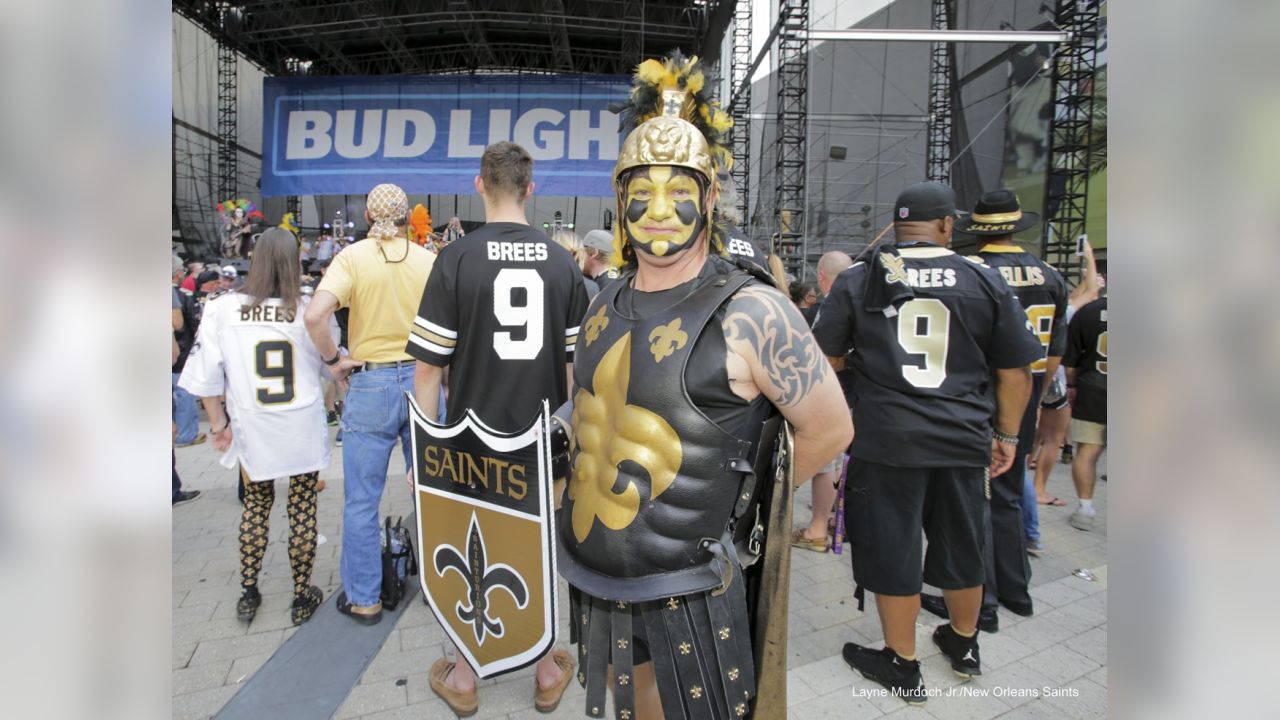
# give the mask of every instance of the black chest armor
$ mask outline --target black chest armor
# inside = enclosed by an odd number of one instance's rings
[[[722,582],[720,562],[732,543],[727,528],[750,468],[752,443],[733,436],[707,418],[692,402],[685,384],[685,372],[700,333],[723,331],[713,320],[717,310],[751,278],[725,266],[723,272],[702,274],[684,299],[640,319],[626,315],[616,306],[619,293],[631,283],[631,273],[608,285],[593,301],[581,327],[575,357],[572,470],[557,521],[560,544],[560,572],[573,585],[604,599],[639,601],[714,588]]]

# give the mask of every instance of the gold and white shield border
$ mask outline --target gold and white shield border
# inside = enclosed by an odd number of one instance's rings
[[[406,391],[410,422],[421,427],[432,437],[451,438],[469,429],[492,449],[503,452],[514,451],[536,441],[538,461],[538,479],[540,491],[539,515],[544,528],[541,551],[548,574],[544,581],[550,595],[546,600],[544,615],[545,631],[533,647],[520,654],[486,664],[480,664],[461,640],[455,636],[451,625],[432,610],[443,629],[479,676],[485,678],[525,667],[539,660],[554,644],[559,621],[559,578],[556,564],[554,495],[549,442],[550,412],[548,401],[543,400],[537,420],[527,429],[516,434],[505,434],[488,427],[469,409],[460,421],[452,425],[440,425],[426,418],[413,396]],[[427,561],[425,545],[419,535],[417,546],[420,585],[426,597],[426,573],[435,566]],[[439,494],[457,501],[457,497],[418,484],[415,477],[414,499],[418,518],[422,518],[422,497],[424,493]],[[493,504],[476,500],[467,500],[473,504],[501,514],[523,517],[528,516]],[[416,433],[410,432],[411,458],[415,469],[420,456]]]

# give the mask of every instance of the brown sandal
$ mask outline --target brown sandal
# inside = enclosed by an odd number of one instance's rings
[[[469,717],[478,711],[478,691],[474,689],[467,693],[454,690],[447,685],[447,678],[457,664],[441,657],[431,667],[429,675],[429,683],[431,690],[444,701],[459,718]]]
[[[792,546],[820,553],[828,553],[829,545],[828,539],[826,535],[819,539],[813,539],[805,536],[805,528],[794,530],[791,536],[791,542]]]
[[[564,693],[574,676],[575,664],[570,654],[562,649],[555,649],[552,654],[553,660],[562,671],[562,675],[559,681],[554,686],[544,689],[538,685],[536,674],[534,679],[535,689],[535,709],[541,713],[550,713],[556,710],[562,698]]]

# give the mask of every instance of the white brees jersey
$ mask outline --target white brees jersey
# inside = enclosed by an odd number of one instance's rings
[[[210,397],[225,394],[233,435],[232,445],[220,460],[222,465],[232,469],[238,461],[252,481],[265,481],[324,469],[331,462],[321,380],[324,370],[323,361],[307,333],[303,317],[308,300],[305,296],[295,309],[285,308],[279,299],[267,299],[261,306],[250,307],[251,297],[238,293],[229,293],[207,302],[196,340],[178,384],[195,396]],[[331,330],[336,343],[339,328],[331,319]]]

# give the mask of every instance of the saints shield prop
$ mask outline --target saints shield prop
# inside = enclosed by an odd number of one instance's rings
[[[412,448],[419,537],[418,547],[421,587],[436,618],[479,676],[485,678],[524,667],[539,659],[554,644],[557,613],[554,517],[549,440],[549,408],[544,401],[542,411],[524,431],[508,434],[489,429],[470,411],[457,423],[443,427],[427,421],[411,396]]]

